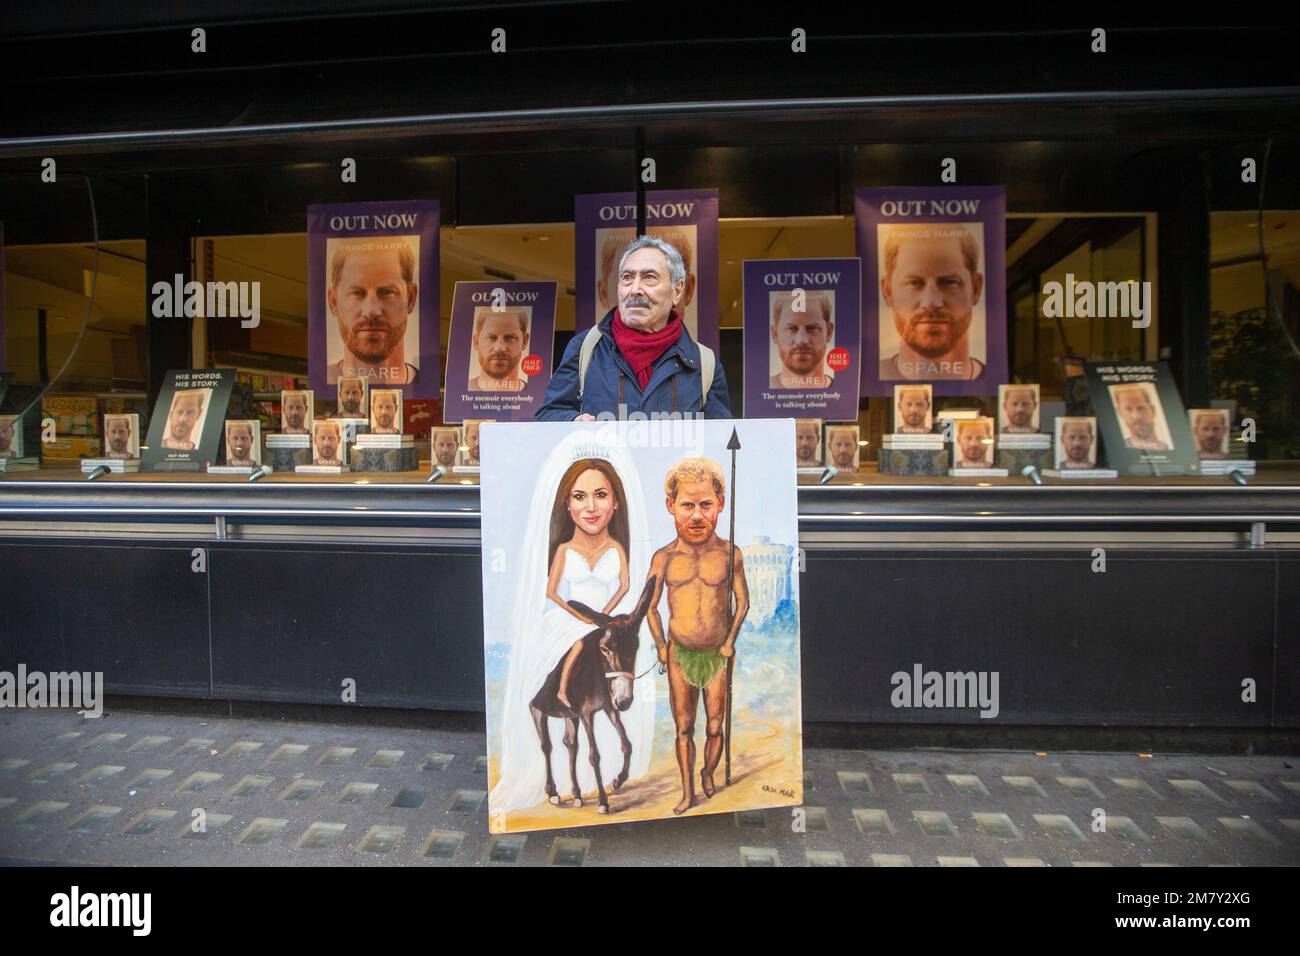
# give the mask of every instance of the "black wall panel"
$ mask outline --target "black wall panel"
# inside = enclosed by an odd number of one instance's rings
[[[1300,554],[1284,552],[1279,555],[1277,566],[1277,596],[1275,618],[1277,623],[1275,655],[1276,671],[1274,677],[1276,689],[1273,724],[1280,727],[1300,727]],[[1239,611],[1249,613],[1251,609],[1238,604]],[[1227,599],[1237,604],[1234,595]]]
[[[0,668],[12,672],[20,661],[31,671],[102,671],[108,692],[208,697],[210,690],[206,575],[193,572],[190,544],[29,543],[2,541],[0,553]]]
[[[995,722],[1029,724],[1267,726],[1273,707],[1274,555],[1239,551],[1193,552],[1142,552],[1110,550],[1105,573],[1093,573],[1091,549],[1074,552],[904,551],[811,552],[801,583],[805,720],[930,723],[984,723],[975,710],[897,709],[891,705],[891,675],[920,663],[925,671],[998,671],[1000,712]],[[1257,678],[1259,703],[1241,702],[1242,678]]]
[[[1247,727],[1300,727],[1300,554],[1264,550],[1108,550],[1106,573],[1093,573],[1091,550],[882,549],[810,551],[801,583],[804,720],[883,723]],[[191,545],[46,543],[0,542],[0,669],[103,671],[109,692],[340,704],[344,678],[355,680],[358,706],[481,711],[483,689],[481,563],[476,547],[207,542],[207,574],[191,572]],[[924,671],[998,671],[1000,714],[981,720],[976,709],[894,708],[891,675],[920,664]],[[1241,701],[1241,681],[1256,680],[1257,702]]]
[[[358,705],[442,709],[483,710],[483,662],[480,555],[478,550],[394,550],[329,546],[231,544],[213,548],[211,566],[214,694],[233,698],[340,704],[343,679],[354,679]]]

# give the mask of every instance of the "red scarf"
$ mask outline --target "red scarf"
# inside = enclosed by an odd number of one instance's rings
[[[616,309],[613,315],[611,329],[616,346],[634,371],[641,389],[645,389],[651,378],[654,365],[663,354],[678,341],[683,331],[683,323],[675,311],[670,314],[670,320],[664,328],[656,332],[644,333],[628,327],[621,318],[620,312]]]

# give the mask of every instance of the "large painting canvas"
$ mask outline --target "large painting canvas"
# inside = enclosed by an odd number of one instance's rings
[[[776,420],[555,423],[483,423],[481,431],[484,624],[490,828],[495,833],[681,817],[802,803],[798,562],[793,419]]]

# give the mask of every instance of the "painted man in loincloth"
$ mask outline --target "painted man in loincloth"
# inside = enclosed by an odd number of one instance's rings
[[[716,534],[717,523],[726,503],[725,479],[719,466],[707,458],[689,458],[678,463],[667,475],[665,486],[667,511],[673,516],[678,537],[655,553],[648,573],[657,580],[647,619],[661,662],[667,668],[671,708],[676,728],[676,752],[684,795],[673,811],[679,815],[694,805],[695,720],[701,690],[707,718],[701,789],[708,798],[716,791],[713,775],[723,753],[723,729],[728,706],[727,661],[734,653],[734,644],[749,606],[741,549],[734,548],[732,587],[736,600],[735,615],[728,626],[728,543]],[[666,582],[669,608],[668,642],[657,607]]]

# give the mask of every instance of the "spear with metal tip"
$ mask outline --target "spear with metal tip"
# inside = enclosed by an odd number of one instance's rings
[[[730,507],[727,576],[727,632],[729,635],[734,621],[734,567],[736,520],[736,454],[741,446],[735,426],[727,446],[731,454]],[[731,781],[732,698],[735,652],[733,643],[732,654],[727,659],[727,706],[725,722],[725,784],[729,786]]]

